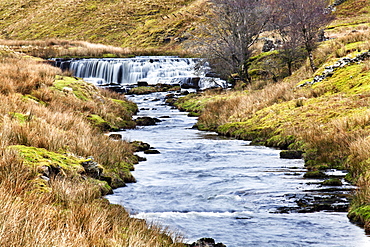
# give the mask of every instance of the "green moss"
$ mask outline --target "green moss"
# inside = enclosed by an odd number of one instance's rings
[[[365,230],[368,235],[370,232],[370,224],[369,226],[370,220],[370,205],[361,205],[363,206],[355,207],[351,207],[348,214],[348,218],[353,222],[357,223],[358,224],[365,225]]]
[[[304,174],[304,178],[325,178],[326,176],[323,172],[319,171],[309,171]]]
[[[70,88],[72,89],[72,93],[79,99],[83,100],[84,101],[88,101],[92,97],[91,93],[97,90],[91,90],[93,86],[88,84],[85,82],[74,77],[63,77],[57,76],[57,77],[54,83],[54,87],[58,90],[63,91],[69,94],[69,90],[66,90],[66,88]]]
[[[31,115],[21,114],[23,113],[18,113],[10,112],[9,114],[11,117],[16,118],[19,122],[24,123],[30,120],[32,117]]]
[[[274,51],[263,52],[257,55],[250,58],[250,61],[253,62],[260,60],[261,60],[272,55],[274,55],[278,54],[278,51],[276,50],[272,50]]]
[[[178,91],[181,89],[180,86],[162,85],[157,85],[155,86],[142,86],[133,88],[127,93],[130,94],[138,94],[136,95],[148,94],[156,92],[161,92],[174,91]]]
[[[119,57],[115,54],[109,53],[105,54],[104,53],[102,57],[105,58],[115,58]]]
[[[29,100],[30,100],[43,105],[46,105],[46,103],[36,97],[35,97],[31,95],[22,95],[23,98]]]
[[[186,111],[198,113],[202,111],[204,108],[207,102],[213,101],[217,98],[209,97],[197,97],[197,95],[193,93],[190,94],[184,97],[180,98],[176,101],[174,105],[181,110]]]
[[[24,164],[33,168],[37,168],[45,166],[48,167],[59,167],[67,174],[73,174],[81,173],[85,170],[81,165],[81,163],[86,160],[81,159],[65,154],[48,151],[42,148],[31,147],[20,145],[16,145],[14,146],[10,146],[10,148],[17,150],[24,161]]]
[[[342,186],[343,184],[341,180],[342,179],[334,178],[330,178],[332,179],[328,179],[323,182],[322,185],[329,186]]]
[[[340,69],[336,70],[333,76],[322,82],[318,83],[313,86],[314,89],[318,89],[325,90],[329,94],[338,93],[338,92],[350,94],[355,94],[367,92],[370,88],[370,84],[368,83],[370,79],[370,74],[365,67],[367,65],[361,64],[353,64]]]
[[[131,173],[132,170],[134,170],[134,167],[132,163],[122,162],[115,164],[110,164],[110,167],[106,167],[104,173],[104,175],[109,177],[111,178],[111,182],[110,186],[114,189],[120,187],[125,186],[125,183],[131,183],[136,182],[136,180]]]
[[[87,117],[93,125],[98,127],[98,128],[103,130],[104,131],[113,130],[111,129],[116,129],[115,127],[111,126],[111,124],[105,120],[100,116],[95,114],[92,114]]]
[[[95,179],[89,178],[88,177],[88,181],[92,184],[98,186],[100,189],[101,196],[102,195],[112,194],[113,192],[112,188],[108,183],[108,182]]]
[[[138,110],[138,108],[136,104],[130,101],[114,99],[112,99],[112,101],[128,110],[130,113],[135,114]]]

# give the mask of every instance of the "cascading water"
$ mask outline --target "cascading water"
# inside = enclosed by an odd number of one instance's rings
[[[288,160],[279,158],[279,150],[258,146],[252,146],[246,141],[225,138],[211,132],[204,132],[191,128],[198,120],[163,103],[168,93],[155,93],[148,95],[133,95],[127,97],[138,104],[139,110],[138,117],[154,117],[162,120],[155,125],[119,132],[126,140],[132,141],[137,140],[147,142],[161,153],[148,155],[140,151],[139,156],[145,156],[147,160],[136,165],[133,174],[138,182],[115,190],[113,195],[105,197],[112,203],[123,205],[134,217],[157,223],[183,235],[186,243],[192,243],[201,238],[211,237],[229,247],[263,246],[286,247],[306,246],[325,247],[331,246],[350,247],[361,247],[370,246],[370,241],[362,229],[350,223],[345,212],[334,212],[325,206],[333,205],[332,209],[348,205],[347,196],[354,187],[343,181],[343,186],[321,186],[322,180],[303,178],[305,170],[303,160]],[[329,175],[342,177],[342,173],[336,171]]]
[[[59,67],[73,71],[74,76],[83,78],[87,81],[91,82],[96,85],[105,86],[119,85],[123,87],[131,87],[138,84],[149,85],[165,84],[172,85],[179,85],[184,88],[193,88],[202,89],[216,87],[227,88],[227,83],[222,79],[206,76],[210,69],[207,65],[203,64],[201,59],[193,58],[163,57],[165,56],[153,57],[147,57],[124,58],[114,59],[93,59],[59,60],[55,60],[55,64]]]

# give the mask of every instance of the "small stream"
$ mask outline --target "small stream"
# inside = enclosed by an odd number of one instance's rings
[[[160,152],[160,154],[137,154],[148,159],[136,165],[133,174],[138,182],[115,190],[113,195],[106,196],[110,202],[123,205],[133,216],[158,223],[182,234],[186,242],[191,243],[203,237],[210,237],[230,247],[261,246],[370,246],[370,240],[364,233],[363,229],[349,222],[345,212],[332,212],[324,211],[308,213],[298,213],[297,200],[311,196],[332,196],[319,191],[323,189],[317,180],[302,178],[305,171],[303,160],[288,160],[279,158],[279,150],[258,146],[249,146],[249,142],[222,137],[212,132],[202,132],[192,128],[197,118],[190,118],[185,114],[164,104],[165,93],[156,93],[149,95],[127,96],[138,104],[140,111],[137,116],[147,116],[159,118],[163,121],[154,126],[140,127],[136,129],[119,132],[128,141],[140,140],[148,143]],[[341,187],[345,195],[352,187],[346,183]],[[283,214],[281,208],[288,208]]]

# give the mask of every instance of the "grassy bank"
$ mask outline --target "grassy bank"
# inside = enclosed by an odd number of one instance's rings
[[[171,50],[178,50],[182,41],[188,38],[188,32],[205,12],[206,0],[170,0],[138,1],[134,0],[120,1],[105,0],[101,1],[91,0],[70,0],[58,2],[50,0],[0,0],[0,27],[1,31],[0,38],[10,40],[35,40],[58,39],[77,40],[114,45],[129,48],[132,52],[138,49],[159,50],[164,54]]]
[[[78,79],[65,75],[58,69],[49,65],[41,60],[23,56],[5,49],[0,49],[0,198],[1,209],[0,226],[0,246],[179,246],[168,236],[173,234],[156,226],[150,226],[144,221],[130,218],[128,214],[121,206],[112,205],[101,197],[116,187],[135,181],[130,172],[138,159],[133,153],[134,148],[125,140],[114,140],[105,135],[106,131],[135,127],[131,117],[137,110],[136,105],[128,101],[121,95],[99,89]]]
[[[310,171],[317,171],[329,168],[347,169],[349,173],[347,179],[360,187],[353,199],[349,214],[351,219],[364,225],[366,231],[370,233],[370,176],[369,149],[370,123],[369,118],[370,58],[365,60],[338,67],[325,79],[312,85],[298,86],[313,79],[317,75],[321,75],[327,67],[333,65],[344,57],[354,58],[358,55],[370,51],[370,22],[368,12],[369,2],[348,0],[338,8],[339,18],[332,23],[327,32],[331,39],[320,44],[314,55],[316,64],[321,66],[313,75],[306,63],[292,75],[277,83],[255,80],[254,84],[222,93],[209,91],[199,95],[189,95],[177,102],[177,107],[200,114],[197,125],[199,129],[216,131],[221,134],[254,141],[253,143],[293,150],[303,151],[306,165]],[[357,15],[355,19],[350,18],[356,6]]]

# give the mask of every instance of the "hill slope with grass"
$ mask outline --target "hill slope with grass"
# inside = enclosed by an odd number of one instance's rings
[[[126,100],[124,96],[100,89],[77,78],[71,77],[42,60],[5,50],[0,50],[0,207],[0,223],[2,230],[0,234],[0,246],[7,246],[179,246],[166,235],[167,231],[155,226],[148,226],[145,221],[134,219],[120,206],[111,204],[101,196],[109,193],[115,188],[135,181],[130,172],[138,161],[138,157],[133,154],[135,148],[125,140],[109,138],[105,133],[107,131],[135,127],[132,116],[137,110],[136,104]]]
[[[175,103],[181,108],[199,114],[198,128],[205,130],[214,130],[221,134],[253,141],[254,144],[259,144],[303,152],[306,166],[311,171],[319,171],[331,168],[345,169],[349,171],[347,179],[360,187],[352,201],[349,216],[354,222],[359,222],[364,225],[366,231],[370,233],[370,138],[370,96],[370,0],[348,0],[338,6],[335,12],[336,18],[326,29],[327,41],[321,42],[313,54],[319,69],[313,73],[307,61],[290,76],[278,82],[262,80],[257,76],[251,85],[239,84],[232,90],[225,92],[207,92],[197,95],[189,95]],[[251,67],[256,66],[261,63],[261,59],[272,58],[271,53],[261,54],[252,63]]]
[[[180,42],[187,38],[187,31],[192,28],[203,14],[206,5],[205,0],[129,0],[125,1],[111,0],[69,0],[63,1],[41,0],[0,0],[0,39],[25,40],[63,39],[84,41],[114,45],[120,47],[127,47],[135,49],[150,48],[177,47]]]
[[[103,131],[132,126],[131,117],[137,108],[121,96],[102,91],[80,80],[64,74],[57,69],[23,54],[49,57],[64,55],[112,56],[130,53],[136,49],[174,50],[187,36],[187,31],[193,28],[205,12],[206,2],[202,0],[189,1],[183,0],[160,1],[74,0],[59,1],[43,0],[0,0],[0,37],[5,45],[0,47],[0,204],[1,246],[70,246],[183,246],[173,242],[162,228],[147,225],[144,221],[130,218],[122,207],[110,204],[100,196],[115,187],[134,180],[129,172],[137,161],[130,143],[109,139]],[[256,80],[252,85],[239,85],[233,90],[225,92],[207,92],[201,95],[189,95],[177,104],[183,108],[200,114],[198,128],[218,131],[223,134],[251,140],[255,143],[302,151],[309,169],[316,171],[327,168],[347,168],[350,172],[348,179],[361,187],[353,201],[350,213],[352,219],[363,223],[370,233],[370,139],[369,107],[370,103],[370,67],[368,58],[336,68],[330,76],[312,85],[297,86],[308,82],[344,57],[353,58],[370,50],[369,0],[347,0],[336,9],[337,18],[327,27],[326,32],[331,39],[320,44],[314,55],[319,71],[312,73],[308,64],[304,64],[291,76],[277,83]],[[105,46],[96,46],[91,43],[101,43],[134,49],[128,50]],[[270,56],[266,54],[255,59],[256,63]]]

